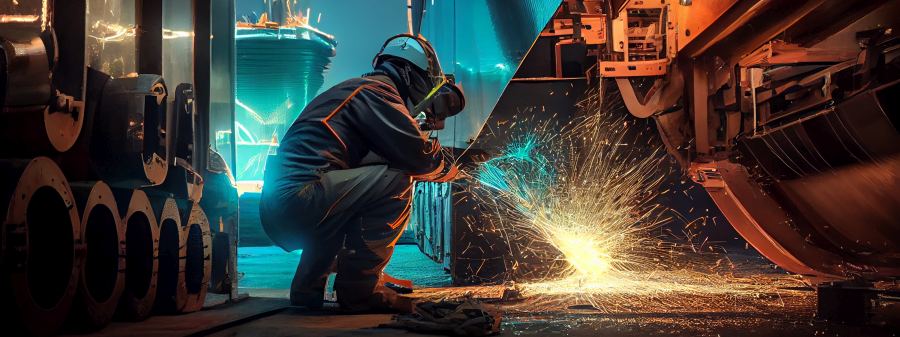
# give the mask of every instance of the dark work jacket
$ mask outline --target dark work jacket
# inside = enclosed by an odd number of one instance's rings
[[[353,78],[337,85],[320,94],[308,104],[282,138],[276,154],[268,159],[264,176],[263,202],[275,202],[288,200],[307,184],[320,179],[323,172],[360,167],[364,157],[371,158],[373,153],[380,157],[390,167],[404,172],[416,179],[425,180],[441,175],[444,168],[453,166],[445,163],[445,158],[437,141],[427,139],[419,129],[393,84],[369,78]]]

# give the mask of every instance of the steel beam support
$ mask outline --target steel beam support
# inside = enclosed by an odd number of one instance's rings
[[[692,72],[691,81],[691,108],[693,113],[693,117],[695,136],[695,144],[698,157],[710,154],[710,145],[708,121],[709,115],[709,98],[708,79],[709,75],[703,61],[695,58],[691,63]]]
[[[137,72],[140,74],[151,74],[162,75],[162,34],[163,30],[162,23],[163,12],[162,0],[139,0],[136,4],[136,14],[135,18],[137,27],[136,31],[137,47]]]
[[[210,52],[211,30],[210,23],[211,5],[210,0],[193,0],[194,28],[194,75],[193,80],[194,102],[194,145],[192,163],[192,167],[201,172],[206,172],[208,161],[209,136],[210,76],[210,62],[211,56]]]

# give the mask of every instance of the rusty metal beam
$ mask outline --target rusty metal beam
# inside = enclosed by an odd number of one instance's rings
[[[786,30],[784,36],[786,40],[804,46],[811,46],[826,39],[884,4],[888,0],[828,0],[811,13]],[[884,14],[891,15],[889,12]]]
[[[696,57],[703,53],[710,47],[738,28],[745,24],[747,20],[760,12],[771,1],[767,0],[744,0],[736,3],[727,10],[716,20],[701,32],[693,32],[698,35],[680,49],[680,54],[692,57]]]
[[[716,54],[725,58],[744,55],[770,40],[808,15],[825,2],[821,0],[793,1],[754,0],[745,0],[737,3],[730,8],[696,38],[682,49],[682,54],[694,58],[706,53]]]
[[[776,37],[786,29],[792,26],[818,8],[824,2],[819,0],[810,1],[789,1],[777,2],[771,6],[767,6],[767,10],[747,20],[745,24],[741,26],[709,47],[707,54],[717,55],[728,61],[738,58],[751,52],[760,46]]]
[[[841,50],[817,49],[801,47],[795,44],[778,40],[774,40],[765,44],[756,50],[741,58],[737,63],[742,67],[769,67],[777,65],[793,65],[799,63],[837,63],[853,59],[857,56],[857,52],[852,50]]]
[[[691,110],[693,113],[693,117],[695,136],[695,141],[696,151],[699,156],[710,154],[710,145],[708,119],[709,117],[709,74],[702,60],[694,60],[691,64],[692,75],[691,76],[691,100]]]

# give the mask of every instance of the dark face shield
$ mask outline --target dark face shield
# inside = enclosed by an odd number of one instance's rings
[[[454,116],[463,110],[465,106],[465,97],[461,88],[454,83],[452,77],[449,77],[440,84],[419,104],[414,109],[420,129],[424,131],[443,129],[446,118]]]

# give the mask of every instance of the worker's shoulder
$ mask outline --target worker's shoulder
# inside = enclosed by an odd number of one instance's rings
[[[375,95],[382,97],[390,101],[392,100],[401,101],[398,91],[393,85],[379,79],[370,77],[358,77],[345,80],[326,90],[323,94],[347,97],[352,97],[361,93],[365,94],[366,96]]]
[[[363,92],[376,95],[390,102],[398,102],[402,103],[402,100],[397,89],[393,85],[389,83],[390,80],[385,78],[384,81],[378,77],[365,77],[360,79],[359,86]]]

